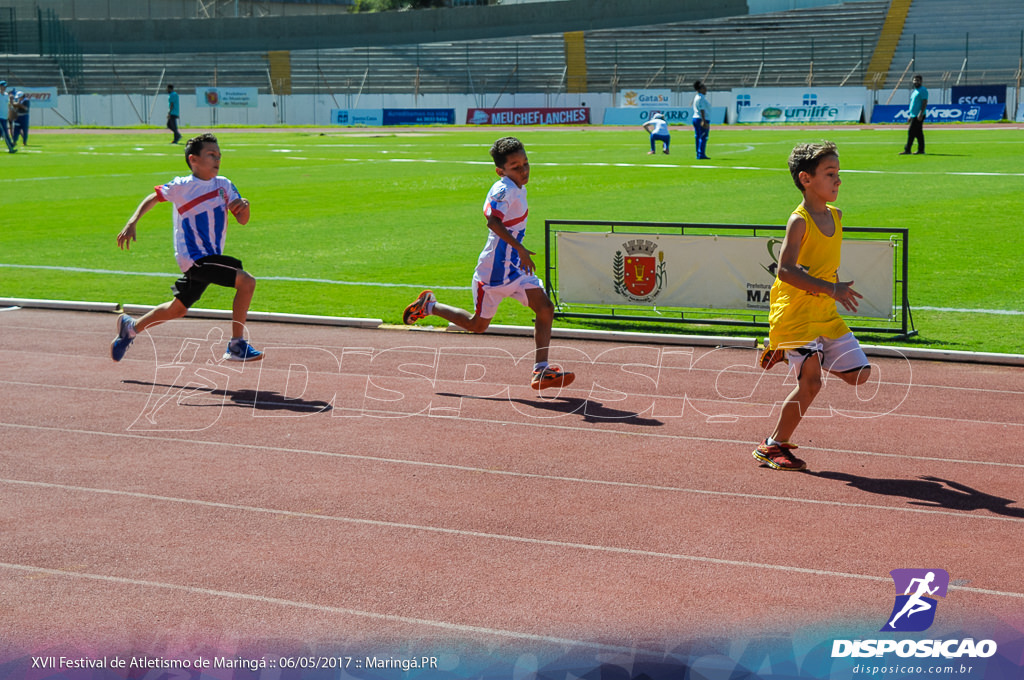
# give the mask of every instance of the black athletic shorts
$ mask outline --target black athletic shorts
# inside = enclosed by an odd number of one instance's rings
[[[209,284],[213,284],[234,289],[238,272],[242,271],[242,262],[235,258],[223,255],[211,255],[196,260],[191,268],[172,285],[172,294],[188,309],[199,300]]]

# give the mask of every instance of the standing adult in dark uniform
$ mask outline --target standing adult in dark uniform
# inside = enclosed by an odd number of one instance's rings
[[[169,84],[167,87],[169,107],[166,127],[172,131],[173,137],[172,144],[177,144],[182,136],[178,129],[178,122],[180,115],[179,95],[174,90],[174,85]]]
[[[925,154],[925,140],[923,130],[923,124],[925,117],[928,98],[928,91],[922,84],[923,80],[921,75],[914,75],[912,81],[914,89],[911,94],[908,114],[909,118],[908,136],[905,148],[899,155],[909,155],[915,138],[918,145],[916,154]]]

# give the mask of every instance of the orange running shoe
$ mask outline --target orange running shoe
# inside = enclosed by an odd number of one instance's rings
[[[768,446],[766,438],[753,452],[753,457],[764,464],[774,469],[788,471],[798,471],[806,469],[806,463],[790,452],[798,447],[787,442],[781,442]]]
[[[436,299],[431,290],[424,290],[413,303],[406,307],[403,314],[403,322],[409,326],[428,316],[426,309],[429,304],[436,302]]]
[[[555,387],[565,387],[569,385],[574,381],[575,375],[571,372],[562,372],[559,367],[549,365],[542,369],[538,369],[533,372],[531,383],[531,387],[536,390],[540,390]]]
[[[762,369],[768,370],[780,362],[788,362],[784,349],[771,349],[768,345],[767,339],[765,339],[763,349],[760,355],[759,363]]]

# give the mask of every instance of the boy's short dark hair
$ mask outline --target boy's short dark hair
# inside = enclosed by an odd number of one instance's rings
[[[205,144],[209,143],[214,144],[218,144],[217,138],[211,133],[204,133],[188,140],[185,146],[185,160],[191,170],[191,166],[188,159],[192,155],[200,155]]]
[[[699,91],[700,89],[703,85],[702,81],[698,80],[694,82],[693,86],[695,91]]]
[[[503,168],[507,161],[508,156],[521,152],[525,152],[524,146],[520,140],[514,137],[504,137],[496,141],[490,149],[490,154],[495,162],[496,167]]]
[[[805,143],[797,145],[790,154],[788,161],[789,168],[795,184],[803,193],[804,188],[799,179],[800,172],[805,172],[814,175],[818,166],[823,159],[829,156],[839,156],[836,144],[829,141],[824,141],[819,143]]]

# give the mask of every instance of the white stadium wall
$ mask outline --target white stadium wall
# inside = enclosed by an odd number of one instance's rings
[[[591,124],[600,125],[605,118],[605,110],[621,106],[619,93],[602,93],[436,94],[419,96],[407,95],[254,95],[255,106],[221,107],[200,106],[195,93],[182,94],[180,98],[181,126],[190,128],[228,125],[257,126],[289,125],[326,126],[331,124],[331,110],[339,109],[455,109],[455,124],[465,124],[467,110],[481,108],[549,108],[588,107]],[[124,128],[147,126],[163,127],[166,120],[167,96],[161,93],[129,95],[57,95],[55,106],[34,106],[30,115],[33,127],[68,127],[73,125]],[[816,104],[838,108],[863,106],[864,121],[870,121],[875,104],[907,105],[910,93],[905,87],[895,91],[870,91],[862,86],[841,88],[748,88],[708,93],[713,109],[726,109],[726,123],[753,122],[739,119],[737,99],[743,96],[745,104],[763,107],[801,107],[804,93],[817,93]],[[1007,87],[1007,116],[1024,121],[1024,112],[1018,109],[1016,88]],[[930,88],[931,102],[937,105],[950,101],[950,89]],[[672,95],[672,107],[689,108],[692,92],[679,92]],[[834,122],[824,119],[803,122]]]
[[[258,95],[256,107],[216,108],[197,105],[196,96],[190,93],[180,95],[180,126],[185,127],[206,127],[216,125],[330,125],[332,109],[371,109],[392,108],[455,109],[457,124],[465,123],[467,109],[486,107],[591,107],[591,120],[600,121],[605,105],[611,101],[611,94],[563,94],[553,95],[538,93],[467,95],[365,95],[359,96],[329,95]],[[72,125],[114,127],[162,126],[166,123],[167,95],[59,95],[55,108],[32,108],[32,125],[38,127],[63,127]]]

